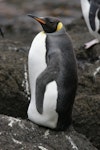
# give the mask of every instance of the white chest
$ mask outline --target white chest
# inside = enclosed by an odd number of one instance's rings
[[[87,25],[90,31],[91,31],[91,28],[89,22],[89,15],[90,5],[88,1],[89,0],[81,0],[81,5],[84,18]]]
[[[46,90],[44,96],[43,110],[43,114],[39,114],[38,110],[37,112],[36,103],[35,94],[36,80],[38,76],[42,73],[47,66],[45,61],[46,49],[45,45],[46,35],[42,32],[40,32],[35,38],[32,43],[29,53],[28,61],[29,77],[30,85],[31,95],[31,99],[28,110],[28,118],[32,121],[40,125],[46,126],[51,128],[55,128],[57,123],[58,117],[58,115],[56,111],[57,97],[57,86],[55,81],[50,82],[46,87]]]
[[[46,49],[45,44],[46,35],[42,32],[40,32],[34,39],[33,41],[29,52],[28,61],[29,75],[30,85],[31,91],[32,89],[31,94],[35,95],[34,94],[33,89],[34,89],[36,80],[38,76],[39,76],[42,71],[43,73],[43,71],[46,67],[45,57],[46,53]]]

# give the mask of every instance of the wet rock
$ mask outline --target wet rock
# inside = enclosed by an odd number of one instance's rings
[[[24,79],[24,66],[26,62],[25,53],[21,48],[19,43],[9,42],[11,41],[7,40],[0,43],[0,114],[4,114],[13,116],[17,117],[18,116],[23,118],[26,117],[27,108],[28,104],[27,98],[25,96],[24,89],[22,86]],[[16,44],[20,46],[19,47],[17,46],[16,48]]]
[[[86,139],[86,137],[78,133],[71,127],[65,132],[58,132],[46,129],[38,126],[26,120],[24,120],[17,118],[9,117],[2,115],[0,115],[0,149],[7,150],[21,149],[28,150],[28,149],[33,150],[57,150],[55,149],[62,150],[97,150],[96,148],[92,146],[90,142]]]

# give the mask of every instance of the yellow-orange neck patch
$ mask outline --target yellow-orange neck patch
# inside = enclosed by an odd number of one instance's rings
[[[60,21],[57,26],[57,30],[55,31],[58,31],[62,29],[63,25]]]

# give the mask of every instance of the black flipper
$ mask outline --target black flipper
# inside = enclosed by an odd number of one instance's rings
[[[42,114],[43,112],[43,106],[44,94],[46,89],[46,85],[50,82],[54,80],[56,80],[57,76],[59,72],[59,68],[60,56],[59,50],[55,52],[54,52],[48,56],[47,57],[47,68],[41,73],[37,79],[36,84],[36,107],[39,113]]]
[[[100,9],[98,9],[97,16],[99,20],[99,27],[98,32],[100,35]]]
[[[93,31],[97,30],[96,29],[95,19],[97,14],[98,9],[98,5],[93,1],[91,1],[90,4],[89,18],[90,25]]]

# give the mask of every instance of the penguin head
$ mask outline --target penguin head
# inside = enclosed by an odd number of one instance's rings
[[[34,19],[40,23],[43,29],[46,33],[51,33],[61,30],[63,26],[62,22],[57,18],[53,17],[37,17],[30,14],[28,16],[32,17]]]

